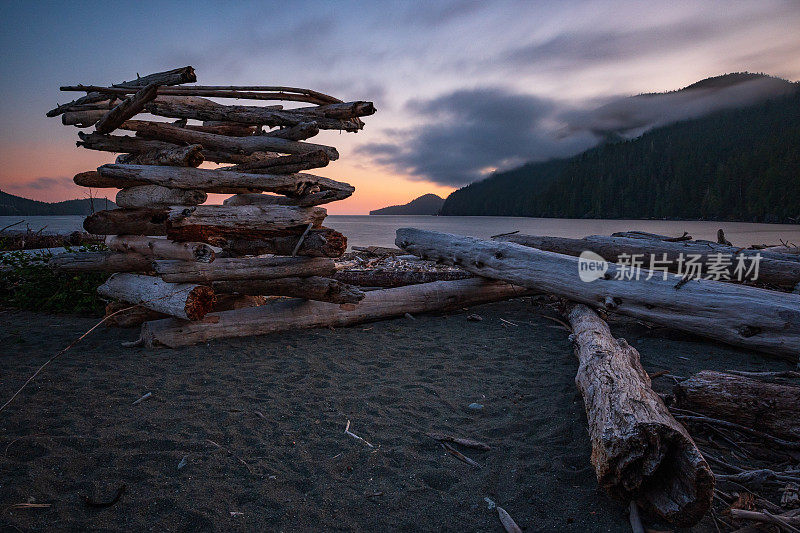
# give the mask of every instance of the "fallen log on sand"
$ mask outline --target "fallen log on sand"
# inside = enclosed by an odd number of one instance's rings
[[[220,247],[225,252],[233,256],[273,254],[280,255],[294,255],[312,257],[339,257],[345,253],[347,248],[347,238],[342,234],[332,229],[325,227],[313,228],[303,235],[295,234],[269,237],[263,236],[254,239],[220,238],[210,239],[210,244]]]
[[[707,275],[712,269],[717,280],[744,281],[755,281],[792,289],[800,280],[800,262],[793,256],[782,257],[778,254],[760,251],[742,249],[705,242],[687,241],[672,242],[654,239],[615,237],[596,235],[580,239],[515,234],[496,238],[496,240],[516,243],[546,251],[576,256],[587,250],[594,252],[610,262],[619,262],[625,258],[630,265],[632,256],[637,255],[643,268],[647,268],[651,261],[657,262],[657,267],[684,274],[691,269],[686,260],[691,257],[696,257],[695,264],[702,267],[700,274]],[[755,279],[744,275],[751,266],[755,256],[759,256]],[[660,276],[660,272],[655,272],[654,276]]]
[[[592,446],[591,461],[597,475],[598,483],[613,497],[623,502],[635,500],[644,511],[679,526],[691,526],[700,520],[710,507],[714,491],[714,477],[708,465],[684,427],[673,418],[659,396],[651,388],[650,378],[640,363],[638,352],[623,339],[615,339],[606,323],[591,309],[582,304],[568,304],[566,315],[573,329],[575,352],[580,364],[575,380],[584,400]]]
[[[159,239],[137,235],[109,235],[105,240],[106,246],[113,251],[139,254],[149,259],[166,259],[207,263],[214,261],[215,257],[215,252],[210,246],[204,243],[188,242],[175,242],[165,239]]]
[[[675,385],[674,389],[677,406],[714,418],[731,421],[768,434],[788,440],[800,441],[800,384],[782,384],[765,382],[744,376],[712,371],[702,371]]]
[[[116,164],[147,165],[177,166],[182,167],[198,167],[204,160],[202,150],[202,146],[195,144],[196,145],[183,146],[172,148],[167,148],[139,153],[122,154],[116,158]]]
[[[216,293],[234,293],[248,295],[281,296],[335,303],[359,303],[364,297],[364,293],[356,287],[333,279],[317,276],[303,278],[297,277],[265,280],[217,281],[212,286]]]
[[[120,190],[116,196],[116,204],[121,208],[126,208],[149,207],[156,208],[160,207],[164,208],[176,205],[194,206],[204,203],[207,199],[207,195],[204,191],[185,189],[175,189],[164,187],[157,185],[141,185]]]
[[[214,304],[215,299],[213,290],[209,287],[188,283],[168,283],[157,277],[132,274],[114,274],[102,285],[98,289],[98,293],[103,296],[139,305],[175,317],[191,320],[198,320],[207,314]]]
[[[396,244],[419,257],[456,265],[479,276],[502,280],[583,303],[734,345],[782,356],[797,361],[800,350],[800,295],[782,293],[736,284],[703,280],[687,280],[671,274],[645,279],[648,271],[638,279],[615,279],[620,267],[612,263],[607,265],[605,274],[590,282],[582,282],[579,277],[579,262],[577,258],[539,250],[512,243],[497,242],[410,228],[397,230]]]
[[[113,301],[106,304],[105,313],[106,318],[104,324],[108,326],[127,328],[138,327],[145,322],[165,318],[170,316],[144,307],[123,302]]]
[[[147,272],[153,270],[150,259],[137,253],[119,253],[111,251],[96,251],[92,252],[64,253],[53,256],[48,263],[51,267],[66,271],[83,271],[118,272]]]
[[[297,329],[330,326],[344,326],[413,313],[459,309],[463,307],[526,295],[529,291],[506,283],[475,279],[439,282],[369,292],[359,304],[337,304],[296,299],[277,301],[264,306],[225,312],[213,313],[200,322],[190,322],[172,319],[158,320],[143,324],[141,340],[148,347],[162,346],[175,347],[197,344],[219,338],[252,336]]]
[[[440,281],[450,281],[471,278],[473,274],[463,271],[406,271],[384,270],[339,270],[332,277],[342,282],[363,287],[378,287],[387,288]]]
[[[328,276],[334,272],[335,266],[331,258],[288,257],[276,257],[220,258],[211,263],[203,263],[168,260],[154,260],[154,268],[157,274],[166,281],[175,283],[182,282],[207,282],[223,280],[263,280],[287,277]]]

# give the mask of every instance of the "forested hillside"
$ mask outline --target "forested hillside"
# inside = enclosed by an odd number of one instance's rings
[[[507,172],[497,173],[486,179],[455,191],[447,199],[441,211],[442,215],[491,215],[582,218],[668,218],[758,221],[796,221],[800,215],[800,91],[745,108],[724,111],[655,129],[633,140],[602,145],[569,159],[530,164]]]
[[[116,208],[116,204],[112,201],[101,198],[71,200],[53,203],[43,202],[25,198],[0,191],[0,216],[32,216],[43,215],[47,216],[60,215],[88,215],[92,213],[92,203],[95,211]]]

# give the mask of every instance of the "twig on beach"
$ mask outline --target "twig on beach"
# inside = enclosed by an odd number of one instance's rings
[[[152,396],[152,392],[148,392],[145,394],[134,402],[133,401],[133,406],[137,405],[143,401],[151,397]]]
[[[454,437],[449,435],[438,433],[429,433],[428,436],[433,439],[442,442],[448,442],[483,451],[487,451],[492,450],[490,446],[482,442],[466,438]]]
[[[493,235],[489,238],[494,238],[498,237],[511,235],[519,233],[519,230],[515,230],[515,231]]]
[[[550,320],[557,323],[558,324],[565,330],[571,333],[572,331],[568,324],[567,324],[563,321],[555,317],[553,317],[546,315],[542,315],[543,318]]]
[[[20,220],[20,221],[10,224],[0,229],[0,233],[1,233],[7,229],[20,224],[24,222],[24,220]]]
[[[367,441],[361,437],[349,431],[350,424],[350,420],[348,419],[346,424],[345,433],[346,434],[361,442],[362,442],[371,448],[375,447]]]
[[[14,504],[8,507],[8,509],[31,509],[48,508],[53,505],[49,503],[17,503],[19,504]]]
[[[477,468],[482,468],[482,465],[470,458],[466,456],[449,445],[443,442],[440,442],[441,446],[451,455],[460,460],[468,464]]]
[[[522,533],[521,529],[506,511],[502,507],[498,506],[496,507],[498,514],[499,518],[504,528],[507,533]]]
[[[658,371],[648,375],[651,380],[659,377],[666,376],[670,374],[670,370],[660,370],[662,371]]]
[[[639,513],[638,507],[635,501],[632,500],[629,505],[629,519],[632,529],[633,533],[643,533],[645,532]]]
[[[518,327],[518,324],[516,324],[510,321],[503,319],[504,318],[499,318],[500,321],[506,324],[510,325],[514,327]]]

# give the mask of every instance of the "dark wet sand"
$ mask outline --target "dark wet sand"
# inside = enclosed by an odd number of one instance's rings
[[[599,491],[589,460],[590,450],[582,401],[572,381],[577,367],[566,333],[541,314],[554,314],[535,299],[524,298],[452,314],[392,320],[344,329],[300,331],[265,337],[238,339],[179,349],[120,348],[120,342],[136,338],[136,330],[100,329],[50,365],[0,416],[0,530],[319,531],[502,531],[495,511],[487,510],[486,496],[505,508],[525,531],[629,531],[625,510]],[[0,315],[0,402],[4,402],[38,366],[96,323],[98,319],[4,311]],[[669,370],[681,376],[702,369],[787,370],[790,365],[670,332],[626,322],[611,328],[638,348],[648,371]],[[460,450],[485,466],[480,470],[456,460],[424,434],[432,430],[487,441],[492,451]],[[113,507],[89,508],[83,498],[110,499],[123,483],[128,490]],[[26,502],[50,503],[49,509],[11,509],[10,505]],[[353,432],[375,445],[374,450],[343,433],[348,418]],[[669,390],[670,380],[661,377],[656,388]],[[481,314],[483,322],[466,321],[469,313]],[[148,391],[152,397],[133,407],[132,403]],[[467,408],[472,401],[485,405],[479,412]],[[707,522],[696,531],[713,531]]]

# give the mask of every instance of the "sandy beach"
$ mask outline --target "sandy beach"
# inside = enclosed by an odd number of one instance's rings
[[[599,490],[589,459],[590,449],[582,400],[573,382],[576,364],[566,332],[544,315],[555,316],[542,297],[525,297],[455,313],[396,319],[336,330],[320,329],[222,341],[190,348],[150,350],[120,347],[120,342],[136,339],[138,330],[99,329],[50,365],[0,416],[0,530],[23,531],[74,529],[101,531],[289,531],[340,530],[503,531],[486,498],[505,508],[525,531],[629,531],[625,509]],[[790,365],[660,328],[650,329],[631,321],[612,322],[612,330],[639,349],[645,369],[685,376],[702,369],[786,370]],[[96,323],[95,317],[59,316],[4,310],[0,332],[0,387],[4,402],[36,368]],[[427,433],[433,431],[480,440],[493,447],[489,452],[456,447],[483,467],[471,466],[446,453]],[[125,491],[114,505],[98,509],[85,503],[110,501],[124,484]],[[343,433],[349,419],[351,431],[372,444],[373,448]],[[656,390],[670,391],[670,379],[654,379]],[[708,517],[692,530],[714,531]],[[50,504],[45,507],[19,509],[19,503]],[[131,404],[150,391],[151,396],[136,405]],[[483,321],[466,320],[475,312]]]

